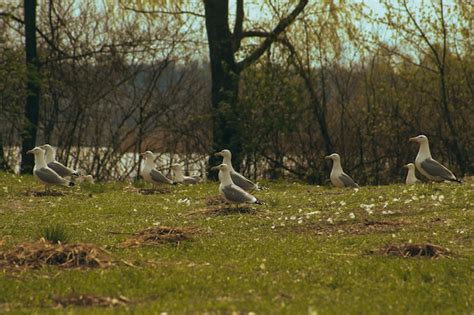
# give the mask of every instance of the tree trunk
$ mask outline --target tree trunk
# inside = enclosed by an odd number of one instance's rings
[[[26,125],[22,134],[22,156],[20,173],[32,173],[34,162],[34,157],[30,154],[26,154],[27,151],[35,147],[39,112],[40,92],[40,85],[39,62],[37,54],[36,37],[36,8],[37,4],[36,0],[24,0],[25,41],[27,73],[27,96],[25,110]]]
[[[239,117],[237,108],[238,100],[239,82],[240,72],[236,64],[234,56],[232,35],[229,29],[228,22],[228,0],[204,0],[205,7],[206,25],[208,38],[212,80],[212,100],[213,140],[212,151],[209,160],[209,167],[219,164],[221,159],[214,156],[214,153],[223,149],[229,149],[232,153],[234,167],[239,170],[242,159],[242,146],[239,127]],[[209,177],[213,179],[217,178],[216,172],[209,172]]]

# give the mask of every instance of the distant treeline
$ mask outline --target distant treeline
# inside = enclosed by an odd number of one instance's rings
[[[343,167],[361,184],[381,184],[400,181],[404,174],[403,165],[414,160],[418,148],[407,140],[409,136],[424,134],[429,137],[433,156],[460,176],[474,173],[474,35],[469,26],[473,18],[462,4],[455,5],[445,18],[436,8],[410,15],[415,8],[401,6],[404,1],[383,1],[391,15],[379,20],[354,7],[335,7],[333,14],[321,14],[317,4],[309,5],[291,28],[253,65],[240,75],[239,99],[234,117],[240,129],[243,155],[242,172],[249,176],[272,178],[291,177],[314,183],[328,182],[330,164],[322,158],[333,151],[341,154]],[[40,3],[38,15],[40,69],[35,75],[41,89],[37,144],[49,143],[59,147],[58,158],[81,169],[81,160],[71,158],[79,154],[82,147],[92,154],[93,168],[86,171],[103,180],[112,178],[111,161],[118,160],[126,152],[142,152],[148,149],[187,156],[212,154],[212,119],[217,114],[211,103],[211,74],[205,56],[206,44],[198,33],[183,29],[189,24],[176,22],[172,16],[143,23],[143,16],[133,12],[119,24],[113,13],[98,9],[93,1],[83,0],[80,15],[63,1],[54,2],[54,15],[49,12],[51,4]],[[9,169],[6,147],[18,146],[25,124],[26,72],[21,20],[14,18],[21,10],[12,6],[10,18],[3,16],[0,41],[0,168]],[[355,26],[362,21],[387,27],[394,35],[389,39],[382,39]],[[419,24],[423,16],[433,17]],[[196,19],[193,28],[203,22]],[[132,166],[139,169],[141,160]],[[218,111],[226,111],[225,103]]]

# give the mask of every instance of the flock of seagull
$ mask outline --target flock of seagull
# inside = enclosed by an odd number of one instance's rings
[[[72,177],[80,177],[83,181],[93,182],[92,175],[82,175],[77,171],[65,166],[55,159],[55,150],[49,143],[32,149],[27,153],[34,154],[35,162],[33,173],[39,182],[45,185],[46,191],[51,186],[75,186]],[[232,165],[232,156],[230,151],[225,149],[215,154],[224,158],[221,164],[210,169],[219,171],[219,192],[227,202],[237,204],[260,204],[263,203],[250,193],[260,187],[235,170]],[[429,146],[428,138],[424,135],[413,137],[408,140],[419,144],[419,150],[414,163],[407,164],[408,172],[405,183],[409,185],[420,183],[415,174],[415,168],[430,181],[449,181],[462,182],[450,170],[432,158]],[[168,184],[172,185],[179,184],[192,185],[203,181],[200,177],[185,176],[180,164],[172,164],[171,168],[175,174],[174,179],[170,179],[156,169],[155,156],[150,150],[141,154],[144,160],[144,166],[140,173],[145,181],[155,185]],[[342,170],[340,154],[334,153],[324,158],[332,160],[332,169],[330,175],[330,180],[334,186],[342,188],[347,187],[359,187],[357,183],[347,174]]]

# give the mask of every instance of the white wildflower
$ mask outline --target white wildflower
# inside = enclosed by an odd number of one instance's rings
[[[350,218],[353,219],[355,218],[355,215],[352,211],[349,215]]]
[[[328,218],[326,221],[331,224],[335,223],[334,222],[332,218]]]

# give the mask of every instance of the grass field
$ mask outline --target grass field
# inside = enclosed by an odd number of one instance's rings
[[[267,203],[250,213],[207,213],[202,210],[220,208],[208,205],[211,196],[217,196],[217,183],[208,183],[190,187],[178,186],[163,194],[140,194],[125,183],[85,185],[64,191],[64,196],[35,196],[27,193],[29,189],[42,190],[32,177],[0,173],[0,252],[10,251],[19,244],[38,240],[44,228],[58,223],[65,226],[70,238],[69,243],[92,243],[105,248],[117,263],[107,268],[68,268],[49,266],[37,269],[0,267],[0,313],[58,313],[66,311],[55,301],[82,295],[113,298],[124,297],[126,304],[113,307],[67,305],[66,310],[80,314],[129,312],[142,313],[227,313],[348,314],[391,313],[398,314],[431,313],[471,314],[474,310],[474,181],[467,181],[463,185],[445,184],[411,186],[397,185],[374,187],[363,187],[358,190],[340,189],[285,182],[266,182],[267,190],[256,192],[256,196]],[[196,229],[190,238],[179,243],[126,248],[120,245],[133,233],[155,225],[162,225]],[[454,254],[450,257],[432,258],[414,258],[380,255],[378,250],[386,245],[409,243],[431,243],[447,248]]]

